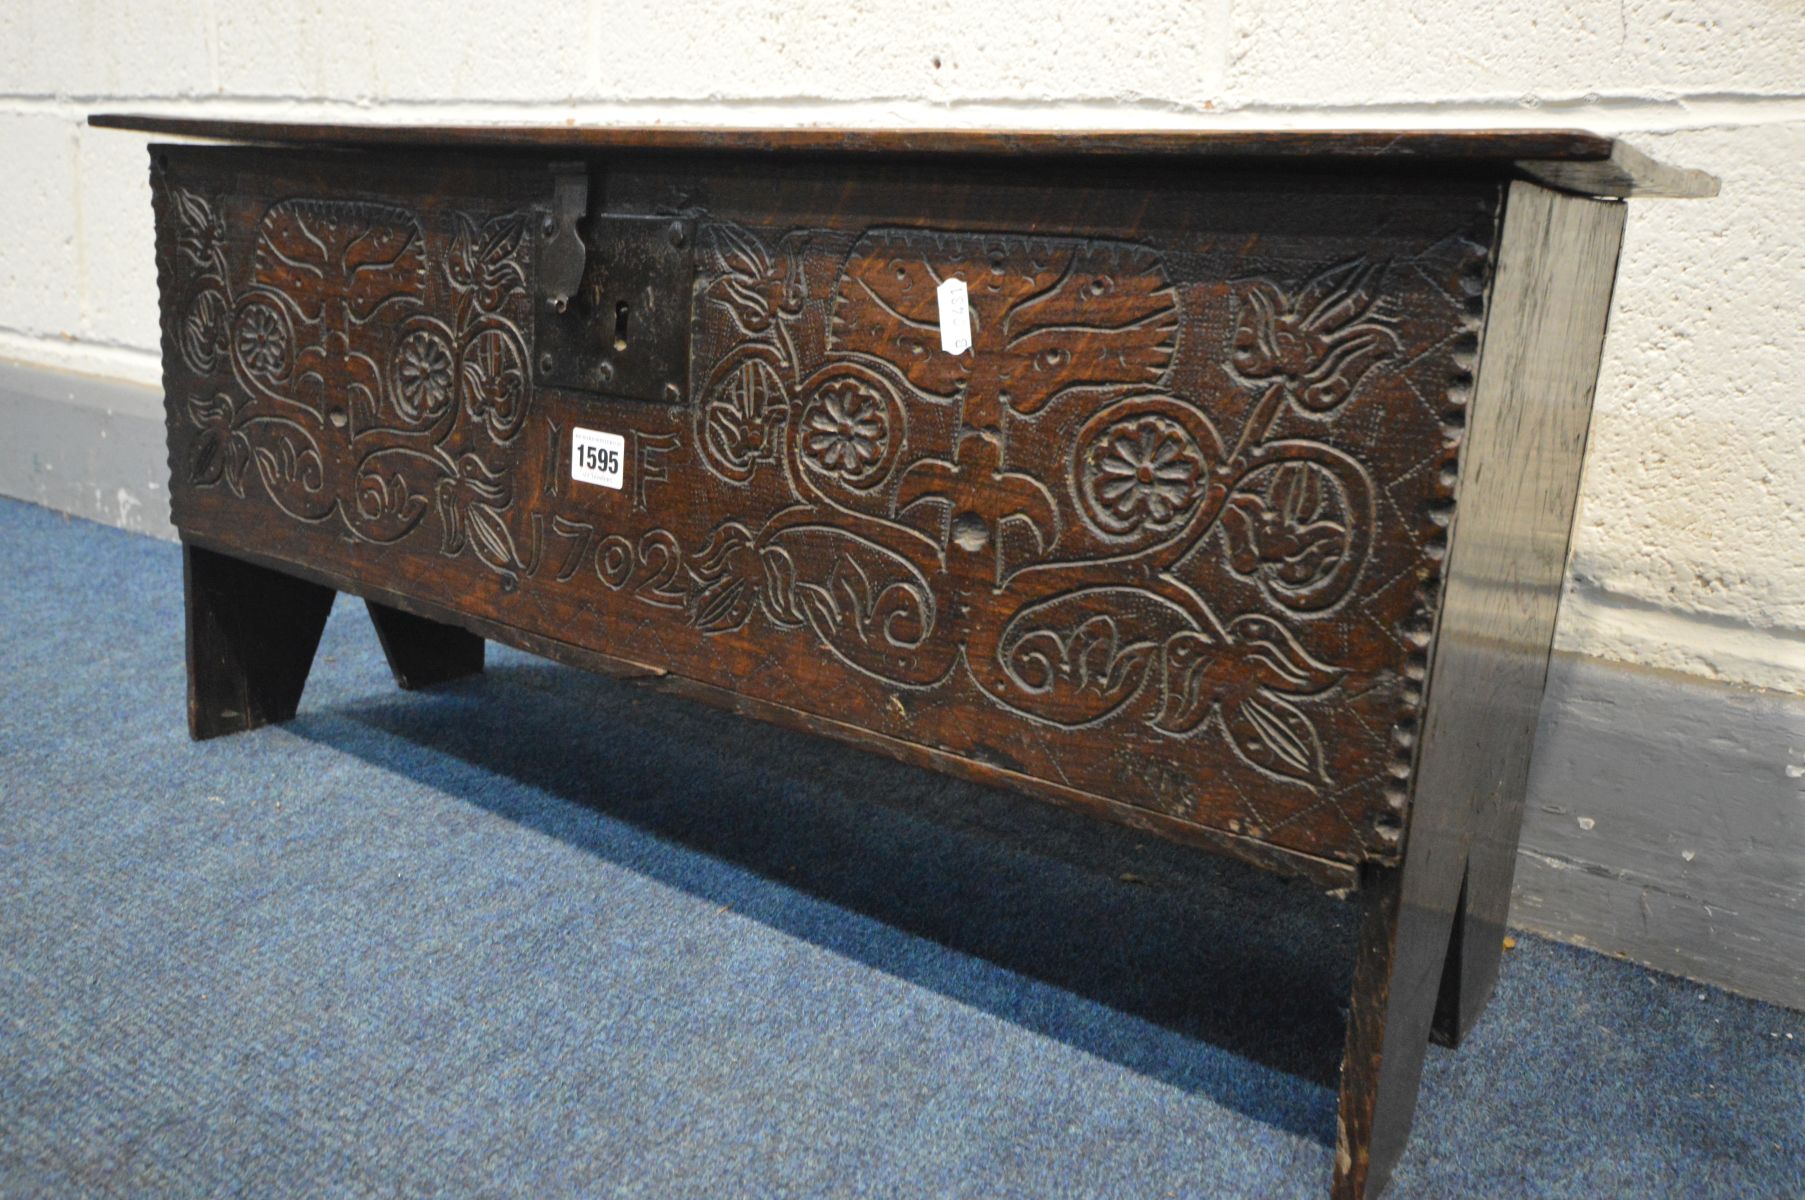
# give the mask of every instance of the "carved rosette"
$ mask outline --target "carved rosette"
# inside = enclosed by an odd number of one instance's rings
[[[431,425],[450,412],[454,399],[455,362],[453,349],[447,336],[438,329],[422,326],[405,333],[396,344],[391,366],[390,393],[396,415],[403,428],[414,429]]]
[[[883,461],[891,441],[887,411],[881,399],[857,380],[843,378],[817,390],[804,413],[803,457],[811,467],[853,486],[870,478]]]
[[[1124,536],[1146,531],[1164,533],[1178,526],[1202,498],[1210,466],[1194,438],[1178,421],[1155,412],[1125,417],[1097,431],[1081,453],[1078,481],[1085,512],[1098,529],[1109,535]]]
[[[796,448],[799,465],[810,474],[815,485],[866,492],[887,480],[906,440],[905,409],[895,387],[884,376],[859,364],[831,365],[809,379],[805,385]]]

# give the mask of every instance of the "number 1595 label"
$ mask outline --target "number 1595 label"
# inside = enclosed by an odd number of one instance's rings
[[[578,427],[572,429],[572,450],[571,479],[617,490],[623,488],[624,466],[624,441],[622,435],[586,429]]]

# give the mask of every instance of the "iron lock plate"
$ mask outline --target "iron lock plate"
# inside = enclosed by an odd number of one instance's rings
[[[595,213],[579,224],[572,213],[547,215],[539,227],[541,271],[535,313],[536,379],[540,386],[584,391],[619,398],[677,404],[687,401],[695,255],[695,220],[682,218]],[[582,255],[581,275],[573,289],[570,285],[578,252]]]

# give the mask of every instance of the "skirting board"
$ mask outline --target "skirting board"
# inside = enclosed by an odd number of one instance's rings
[[[1805,1008],[1805,696],[1736,688],[1693,677],[1559,653],[1552,664],[1530,784],[1510,921],[1522,928],[1790,1007]],[[153,536],[168,537],[165,446],[159,398],[151,388],[0,360],[0,493]]]
[[[1551,666],[1531,775],[1510,916],[1513,925],[1790,1007],[1805,1008],[1805,696],[1732,687],[1695,677],[1567,654],[1557,654]]]
[[[158,391],[136,384],[0,359],[0,493],[112,526],[167,539],[177,536],[169,520],[166,441]]]

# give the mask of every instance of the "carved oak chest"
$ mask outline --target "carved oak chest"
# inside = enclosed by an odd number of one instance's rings
[[[1368,908],[1344,1073],[1337,1192],[1374,1195],[1403,1145],[1430,1025],[1452,1042],[1475,1020],[1494,980],[1525,774],[1552,630],[1623,216],[1627,193],[1708,194],[1712,183],[1586,134],[1053,135],[284,127],[115,118],[96,123],[258,144],[152,146],[173,514],[186,546],[191,730],[199,738],[292,716],[333,592],[363,595],[404,687],[480,669],[484,637],[622,674],[1363,893]]]

